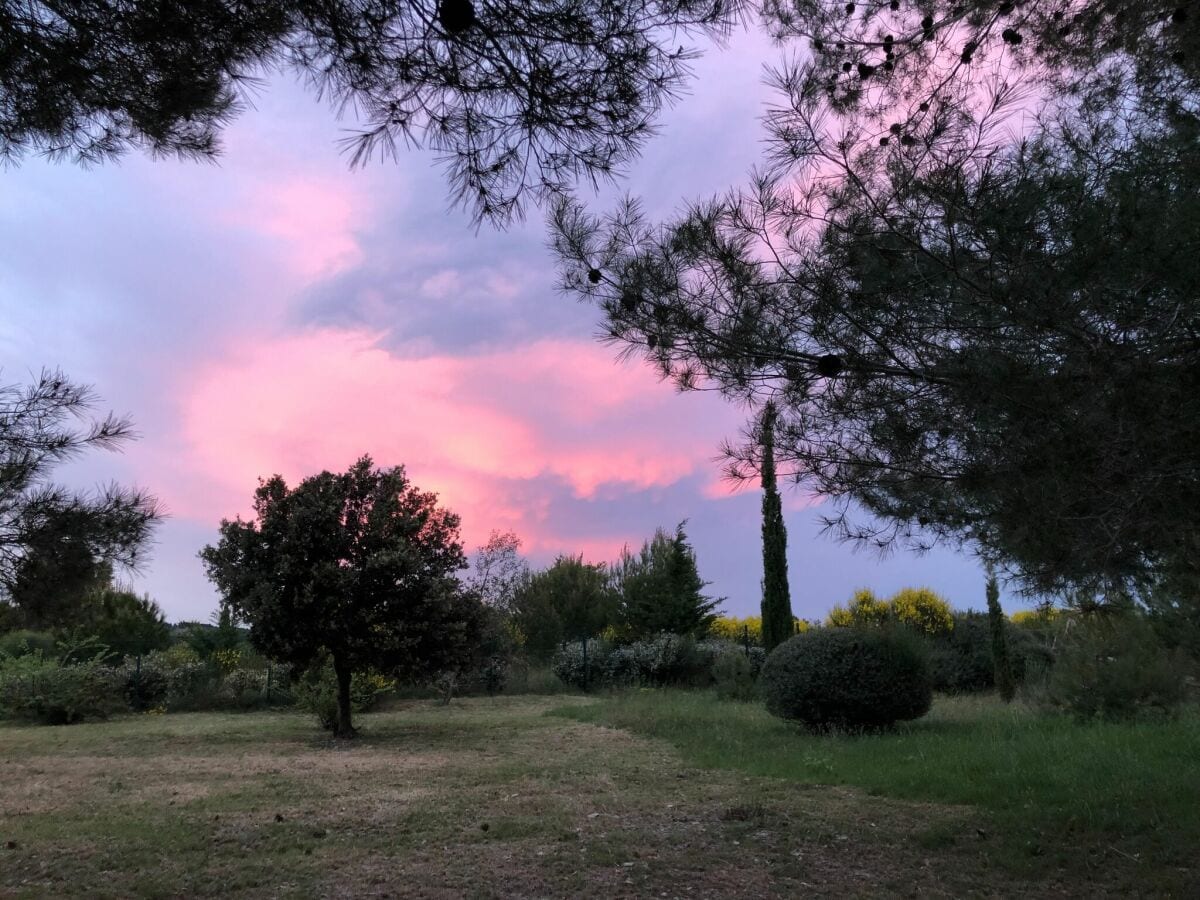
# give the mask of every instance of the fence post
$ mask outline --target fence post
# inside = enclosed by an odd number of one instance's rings
[[[272,664],[268,662],[266,686],[266,701],[269,706],[271,699],[272,677]]]

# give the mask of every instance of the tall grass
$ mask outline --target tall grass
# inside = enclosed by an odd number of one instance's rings
[[[969,805],[985,811],[1005,842],[1032,855],[1067,849],[1101,849],[1154,860],[1157,864],[1194,866],[1200,841],[1200,715],[1193,709],[1174,722],[1087,725],[1039,713],[1017,703],[1008,707],[991,698],[939,698],[929,716],[881,735],[811,735],[770,716],[758,704],[717,702],[710,694],[675,690],[618,694],[594,705],[561,708],[555,712],[582,720],[668,740],[693,765],[817,784],[857,786],[871,793],[910,800]]]

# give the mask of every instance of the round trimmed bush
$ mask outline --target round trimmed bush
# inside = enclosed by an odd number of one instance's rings
[[[844,628],[823,628],[796,635],[775,649],[767,659],[762,675],[762,689],[768,710],[775,715],[794,720],[816,731],[835,729],[850,731],[880,730],[900,721],[918,718],[929,711],[932,698],[931,676],[925,652],[918,639],[899,630]]]

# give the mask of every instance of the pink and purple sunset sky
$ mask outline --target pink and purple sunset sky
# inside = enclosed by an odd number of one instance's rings
[[[464,543],[473,550],[495,529],[516,531],[534,565],[568,552],[599,562],[686,518],[701,570],[729,615],[757,614],[761,573],[759,492],[723,484],[716,459],[721,438],[737,435],[746,414],[712,394],[678,394],[642,362],[618,363],[615,349],[596,342],[598,313],[555,292],[555,268],[540,214],[504,233],[473,227],[466,213],[450,208],[442,175],[427,151],[351,172],[336,142],[350,126],[290,78],[278,77],[228,130],[217,164],[127,158],[92,170],[31,160],[0,175],[0,341],[4,380],[18,383],[48,365],[97,388],[106,408],[132,415],[141,438],[120,454],[93,454],[63,472],[69,481],[137,483],[159,495],[168,513],[146,569],[129,580],[155,598],[172,620],[207,618],[218,602],[195,554],[215,539],[219,519],[247,513],[257,477],[279,472],[292,481],[326,468],[343,469],[365,452],[382,465],[405,464],[413,481],[462,516]],[[664,115],[662,132],[618,186],[594,201],[601,208],[624,190],[644,197],[648,211],[659,215],[742,182],[761,154],[762,67],[779,53],[760,36],[743,35],[699,62],[691,94]],[[785,495],[793,608],[797,615],[815,619],[863,585],[885,594],[907,585],[929,585],[962,608],[983,606],[983,573],[972,558],[942,550],[919,558],[903,551],[883,560],[822,538],[814,500],[792,491]]]

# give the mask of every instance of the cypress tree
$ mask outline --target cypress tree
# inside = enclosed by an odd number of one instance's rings
[[[1007,703],[1013,700],[1015,693],[1015,687],[1008,652],[1005,617],[999,602],[999,593],[998,582],[994,572],[989,570],[986,591],[986,598],[989,622],[992,640],[994,675],[995,684],[1003,701]]]
[[[767,653],[793,635],[795,626],[790,601],[787,572],[786,547],[786,529],[782,513],[781,499],[776,486],[774,451],[774,432],[776,413],[774,403],[768,403],[764,409],[761,431],[762,462],[761,473],[763,491],[762,508],[762,538],[763,542],[762,623],[763,643]]]

